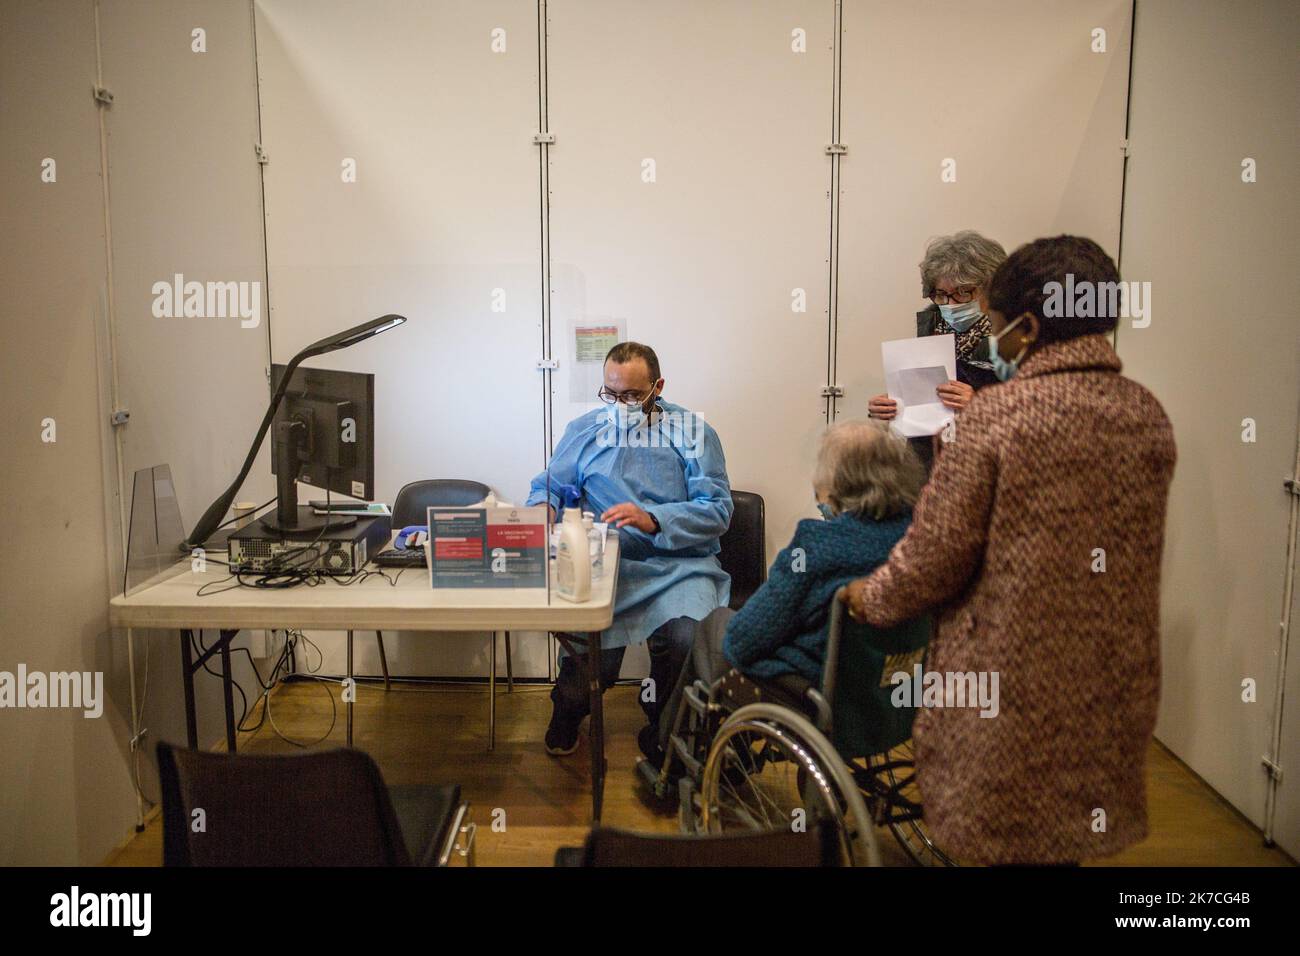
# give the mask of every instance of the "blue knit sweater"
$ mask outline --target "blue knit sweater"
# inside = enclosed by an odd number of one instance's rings
[[[761,679],[796,673],[820,686],[827,641],[830,602],[839,587],[868,574],[886,559],[911,522],[911,512],[881,521],[843,513],[830,520],[802,519],[790,544],[779,553],[771,567],[768,579],[747,601],[728,623],[723,648],[727,660],[743,673]]]

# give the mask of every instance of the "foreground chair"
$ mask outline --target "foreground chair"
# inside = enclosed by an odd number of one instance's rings
[[[839,840],[829,827],[816,825],[806,833],[788,830],[735,833],[713,836],[650,835],[609,828],[598,828],[592,831],[581,848],[561,848],[556,855],[555,866],[596,867],[827,867],[840,865]]]
[[[446,866],[455,852],[473,862],[475,826],[467,820],[469,804],[460,800],[460,786],[386,786],[374,761],[360,750],[340,749],[285,756],[213,753],[177,748],[162,741],[156,746],[162,791],[165,866]]]

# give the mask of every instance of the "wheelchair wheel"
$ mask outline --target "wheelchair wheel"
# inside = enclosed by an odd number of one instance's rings
[[[698,797],[700,832],[719,832],[788,829],[800,820],[810,828],[816,822],[827,822],[838,834],[845,864],[879,866],[879,854],[872,822],[853,777],[829,741],[802,715],[772,703],[754,703],[739,708],[720,726],[706,757]]]
[[[915,766],[912,742],[908,740],[888,753],[867,758],[868,768],[880,776],[895,796],[891,803],[887,825],[901,848],[914,863],[921,866],[938,866],[951,867],[959,865],[932,842],[926,830],[921,815],[922,802],[915,776]],[[915,807],[915,814],[905,811]]]

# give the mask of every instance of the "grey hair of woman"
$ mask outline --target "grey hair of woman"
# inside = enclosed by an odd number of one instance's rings
[[[902,514],[915,504],[926,477],[924,466],[906,440],[892,433],[886,423],[873,420],[845,420],[832,425],[823,436],[814,473],[814,488],[825,497],[832,510],[838,514],[848,512],[864,517],[881,520]]]
[[[933,294],[939,282],[946,281],[956,285],[973,285],[983,288],[1008,255],[1000,244],[972,230],[964,230],[952,235],[933,238],[927,245],[924,257],[919,265],[922,285],[922,296],[928,298]]]

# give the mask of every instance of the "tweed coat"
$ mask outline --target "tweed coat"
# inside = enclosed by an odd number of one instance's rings
[[[914,722],[914,747],[925,818],[936,845],[966,861],[988,863],[1049,863],[1109,855],[1146,837],[1145,757],[1155,722],[1159,695],[1159,582],[1168,491],[1176,456],[1171,426],[1159,402],[1141,385],[1120,375],[1121,362],[1105,336],[1091,335],[1045,345],[1028,355],[1012,380],[980,390],[959,417],[915,508],[914,521],[885,564],[850,588],[853,605],[869,623],[885,627],[937,608],[937,627],[925,665],[926,673],[998,673],[999,713],[983,718],[976,707],[922,707]]]

